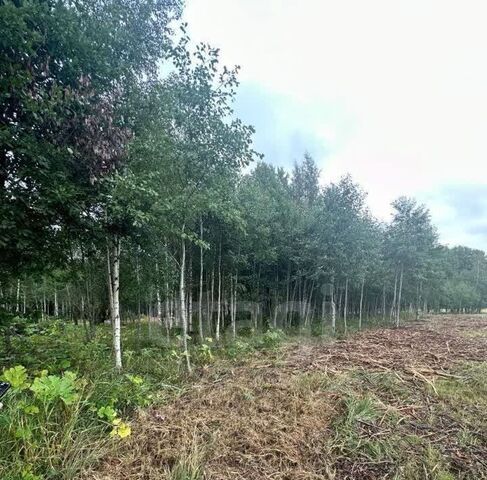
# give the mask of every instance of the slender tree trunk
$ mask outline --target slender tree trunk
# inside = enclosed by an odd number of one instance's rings
[[[20,279],[17,280],[16,299],[16,308],[15,310],[17,313],[20,312],[20,291],[21,283]]]
[[[314,308],[312,304],[312,299],[314,291],[315,285],[315,281],[313,280],[310,291],[307,303],[306,304],[307,307],[305,317],[305,325],[310,327],[311,328],[312,319]]]
[[[230,314],[231,324],[232,336],[235,340],[235,327],[234,308],[234,287],[233,283],[234,283],[233,277],[234,276],[230,275]]]
[[[323,336],[324,332],[324,329],[326,317],[326,295],[324,291],[323,292],[322,302],[321,309],[321,333]]]
[[[393,300],[391,306],[390,313],[390,317],[391,323],[393,319],[395,314],[395,310],[397,294],[397,287],[398,273],[397,268],[395,274],[394,287],[394,291]]]
[[[303,284],[303,286],[301,298],[301,310],[300,315],[304,322],[306,324],[307,298],[307,280],[305,277]]]
[[[400,323],[400,319],[401,301],[402,290],[403,280],[403,265],[401,265],[401,270],[400,275],[399,286],[398,299],[396,313],[396,327],[399,327]]]
[[[331,306],[332,326],[332,330],[334,336],[336,332],[336,314],[335,293],[335,289],[334,278],[332,278],[331,300]]]
[[[236,327],[237,307],[237,293],[238,273],[238,269],[235,274],[235,279],[233,293],[233,316],[232,333],[234,340],[236,337]]]
[[[44,316],[48,316],[48,308],[46,298],[45,288],[45,284],[44,283],[43,296],[43,313],[42,317],[44,320]]]
[[[291,317],[289,318],[288,319],[288,323],[287,325],[288,327],[292,325],[292,321],[294,313],[296,296],[298,287],[298,280],[295,280],[294,285],[291,301],[292,310],[291,311]],[[288,317],[289,317],[289,309],[288,311]]]
[[[165,273],[165,318],[166,334],[168,341],[170,337],[170,330],[172,326],[172,314],[169,282],[167,274],[169,266],[168,265],[168,247],[166,242],[164,242],[164,251]]]
[[[347,320],[348,300],[348,277],[346,277],[345,286],[344,306],[343,309],[344,329],[345,333],[347,333],[348,326],[347,324]]]
[[[200,249],[200,265],[199,288],[199,294],[198,317],[198,326],[200,341],[204,341],[203,322],[203,314],[202,310],[203,306],[203,279],[204,269],[203,246],[202,244],[203,240],[203,221],[200,216],[200,242],[201,240]]]
[[[419,319],[420,313],[421,298],[422,292],[422,281],[420,281],[418,285],[418,292],[416,306],[416,321],[420,320]]]
[[[115,360],[115,366],[117,370],[122,370],[121,333],[120,307],[119,300],[119,283],[120,261],[120,240],[118,236],[114,236],[111,247],[108,252],[108,273],[110,286],[109,287],[109,296],[111,300],[111,316],[113,335],[113,344]]]
[[[211,298],[210,296],[211,288],[209,287],[211,284],[209,271],[206,274],[206,282],[207,286],[206,293],[206,312],[207,332],[208,330],[210,337],[212,334],[212,332],[210,320],[210,316]]]
[[[193,301],[192,292],[193,288],[192,279],[192,254],[190,249],[188,268],[188,327],[190,332],[194,331],[193,330],[193,323],[192,319],[193,313]]]
[[[186,365],[189,372],[191,371],[191,365],[189,355],[187,337],[188,333],[188,329],[186,303],[185,280],[186,258],[186,253],[185,240],[182,236],[181,243],[181,251],[180,274],[180,314],[182,330],[183,344],[183,354],[186,360]],[[185,228],[183,224],[183,235]]]
[[[362,278],[361,289],[360,299],[359,310],[359,330],[361,330],[362,326],[362,311],[363,305],[364,289],[365,277]]]
[[[135,255],[136,263],[136,271],[137,293],[137,340],[139,343],[141,339],[142,329],[142,318],[141,297],[140,276],[139,253],[137,248],[136,257]]]
[[[221,311],[221,304],[222,288],[221,281],[222,277],[221,268],[221,238],[220,241],[219,253],[218,266],[218,297],[217,312],[216,335],[216,340],[219,341],[220,337],[220,333]]]
[[[275,296],[275,300],[273,320],[273,328],[276,329],[277,327],[277,316],[278,312],[279,296],[279,281],[278,270],[276,273],[276,279]]]
[[[80,303],[81,301],[80,308],[80,313],[82,321],[83,328],[85,335],[85,341],[88,342],[90,337],[89,335],[89,331],[86,319],[85,308],[85,298],[83,294],[81,294]]]
[[[386,286],[384,281],[383,287],[382,304],[382,318],[383,322],[385,322],[386,312]]]
[[[286,302],[284,318],[284,326],[287,326],[288,322],[289,301],[290,299],[290,273],[291,267],[289,263],[288,268],[288,270],[286,282]]]
[[[343,296],[343,291],[344,289],[339,284],[338,288],[339,292],[338,305],[338,317],[341,318],[343,313],[343,304],[342,300]]]
[[[163,315],[162,302],[160,288],[160,281],[159,266],[157,261],[155,265],[156,273],[156,292],[157,314],[158,322],[159,320],[161,327],[163,324]]]
[[[259,267],[257,277],[257,286],[256,290],[257,294],[256,299],[257,297],[257,305],[256,312],[254,316],[254,327],[257,331],[259,320],[260,322],[260,309],[261,311],[260,304],[260,290],[261,270],[261,266],[259,263]]]
[[[211,283],[211,304],[208,319],[208,327],[209,331],[213,333],[213,320],[214,304],[214,300],[215,278],[215,269],[214,264],[212,268]]]
[[[59,316],[58,296],[57,295],[57,289],[55,286],[54,293],[54,316],[57,317]]]

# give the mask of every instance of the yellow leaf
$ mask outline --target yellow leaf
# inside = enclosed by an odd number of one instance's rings
[[[122,422],[118,427],[118,435],[120,438],[124,438],[130,436],[131,434],[131,428],[129,425]]]

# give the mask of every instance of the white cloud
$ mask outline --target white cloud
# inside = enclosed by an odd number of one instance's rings
[[[223,63],[242,65],[242,82],[298,107],[294,109],[283,108],[280,123],[288,123],[290,132],[300,128],[313,129],[309,134],[322,140],[327,147],[317,159],[326,179],[334,179],[349,171],[368,191],[372,209],[378,216],[387,216],[391,199],[404,194],[427,198],[432,202],[434,218],[444,223],[443,240],[453,243],[470,241],[467,227],[452,218],[456,225],[448,227],[448,208],[441,197],[444,186],[487,183],[487,64],[485,60],[487,4],[483,1],[429,0],[188,0],[186,14],[194,38],[221,47]],[[253,122],[248,111],[246,120]]]

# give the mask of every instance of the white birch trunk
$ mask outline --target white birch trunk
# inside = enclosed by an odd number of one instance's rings
[[[219,255],[218,276],[218,296],[217,313],[216,334],[216,340],[219,341],[220,337],[220,332],[221,310],[221,257],[221,240],[220,243]]]
[[[163,313],[161,295],[159,284],[159,266],[157,261],[155,266],[156,270],[156,304],[157,314],[158,322],[159,320],[161,327],[163,324]]]
[[[115,366],[117,370],[122,370],[121,330],[120,308],[119,297],[119,293],[120,283],[119,279],[120,267],[120,239],[116,235],[112,241],[111,251],[108,256],[109,280],[110,286],[109,291],[109,295],[111,299],[111,315],[113,335],[113,345],[115,360]]]
[[[401,265],[401,269],[399,285],[399,289],[397,306],[396,313],[396,327],[399,327],[400,323],[400,319],[401,299],[402,292],[403,278],[403,265]]]
[[[215,277],[215,273],[214,264],[213,267],[211,277],[211,301],[209,310],[208,321],[208,331],[213,332],[213,323],[214,301],[214,297]]]
[[[332,327],[332,331],[334,335],[336,332],[336,308],[334,292],[335,290],[334,279],[332,280],[331,301],[331,307]]]
[[[59,316],[58,297],[57,294],[57,290],[55,287],[54,292],[54,316],[57,317]]]
[[[362,314],[363,304],[364,288],[365,278],[362,279],[361,288],[360,300],[359,311],[359,331],[362,327]]]
[[[397,280],[398,274],[396,269],[394,285],[394,292],[392,304],[391,303],[390,317],[391,323],[393,319],[395,314],[395,310],[397,294]]]
[[[192,320],[193,314],[193,310],[192,287],[192,255],[190,250],[188,270],[188,328],[191,333],[193,330],[193,318]]]
[[[184,240],[184,236],[181,241],[181,252],[180,275],[180,311],[181,323],[183,334],[182,333],[183,341],[183,354],[186,360],[186,364],[188,371],[191,371],[191,366],[188,349],[187,337],[188,331],[187,329],[188,325],[186,316],[187,314],[186,306],[185,277],[186,255],[185,238]],[[184,224],[183,226],[183,234],[184,232]]]
[[[20,289],[21,283],[19,278],[17,281],[16,299],[16,312],[20,312]]]
[[[237,289],[238,275],[238,271],[237,271],[235,276],[235,280],[233,294],[233,316],[232,333],[234,340],[236,337],[236,325],[237,305]]]
[[[199,292],[198,315],[198,322],[199,336],[201,341],[205,340],[204,339],[203,324],[203,314],[202,310],[203,306],[203,281],[204,267],[203,250],[203,246],[201,243],[200,248],[200,267],[199,288]],[[200,241],[203,242],[203,221],[200,217]]]

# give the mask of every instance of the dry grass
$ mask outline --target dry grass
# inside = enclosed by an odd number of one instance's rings
[[[487,390],[482,378],[487,343],[487,337],[473,336],[471,332],[487,330],[487,317],[460,318],[444,316],[405,328],[364,332],[344,341],[329,343],[298,342],[288,345],[278,352],[258,355],[243,364],[223,363],[206,371],[189,391],[165,407],[142,411],[134,422],[134,435],[116,452],[107,457],[97,471],[87,473],[83,478],[93,480],[136,479],[140,480],[263,479],[420,479],[487,478],[487,440],[483,431],[485,420],[476,420],[481,415],[487,415],[487,403],[479,399]],[[465,367],[466,362],[476,362],[477,367]]]

